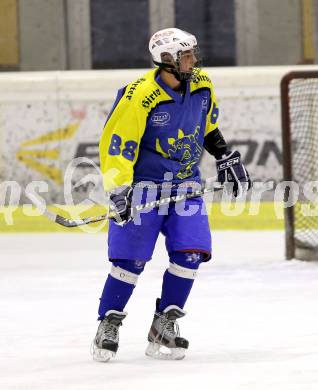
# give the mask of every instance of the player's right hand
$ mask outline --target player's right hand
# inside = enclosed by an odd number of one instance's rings
[[[131,208],[132,196],[133,192],[132,187],[128,186],[122,186],[117,188],[110,193],[111,207],[112,211],[115,211],[117,215],[112,218],[117,224],[122,226],[131,220],[132,220],[131,212]]]

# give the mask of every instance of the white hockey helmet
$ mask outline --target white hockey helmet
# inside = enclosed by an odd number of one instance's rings
[[[149,45],[149,50],[152,56],[153,62],[160,67],[163,67],[172,73],[180,80],[195,78],[193,70],[190,72],[180,72],[180,60],[183,52],[192,51],[198,60],[198,47],[196,37],[188,32],[175,28],[167,28],[157,32],[150,38]]]

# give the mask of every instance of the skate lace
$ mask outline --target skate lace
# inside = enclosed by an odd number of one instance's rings
[[[113,341],[116,341],[118,336],[118,326],[115,325],[107,321],[106,321],[102,323],[102,338],[105,339]]]
[[[161,339],[166,335],[172,338],[178,337],[180,333],[179,328],[179,326],[176,320],[169,319],[165,314],[161,315],[160,316],[160,323],[161,325],[163,330],[162,331]]]

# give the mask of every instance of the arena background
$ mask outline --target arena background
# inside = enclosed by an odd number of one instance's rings
[[[287,245],[286,236],[293,231],[291,222],[284,231],[283,201],[272,188],[282,180],[282,162],[280,81],[288,71],[300,69],[318,69],[318,0],[0,0],[0,234],[0,390],[106,390],[192,390],[196,388],[226,390],[317,390],[318,329],[318,272],[317,261],[301,261],[296,252],[286,261],[292,245]],[[100,215],[107,210],[99,205],[105,198],[98,173],[98,140],[118,88],[138,77],[152,66],[147,49],[148,40],[153,31],[172,26],[191,31],[198,37],[205,68],[213,80],[220,107],[220,127],[230,145],[239,150],[255,184],[246,201],[230,202],[207,196],[212,240],[212,261],[202,264],[185,308],[187,315],[179,321],[181,335],[189,340],[190,346],[184,361],[158,361],[145,356],[149,327],[162,286],[162,276],[170,263],[163,235],[159,235],[154,253],[125,309],[129,313],[120,330],[120,345],[116,359],[106,364],[94,363],[89,349],[96,333],[99,298],[111,266],[107,253],[107,224],[91,224],[83,231],[60,227],[43,216],[32,204],[30,197],[35,192],[45,199],[50,208],[67,217]],[[300,173],[307,182],[309,174],[318,173],[314,138],[317,122],[317,84],[310,78],[308,94],[293,92],[310,103],[295,115],[297,126],[300,122],[304,131],[296,131],[301,153]],[[309,229],[300,225],[301,233],[313,233],[315,247],[305,259],[318,260],[318,220],[308,215]],[[205,153],[200,166],[205,178],[214,174],[215,159]],[[76,156],[82,163],[74,169],[68,165]],[[64,187],[65,172],[70,178]],[[304,147],[307,137],[309,148]]]

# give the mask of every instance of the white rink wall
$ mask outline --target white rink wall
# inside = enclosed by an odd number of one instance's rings
[[[30,181],[39,180],[48,182],[48,192],[42,196],[50,203],[64,203],[63,192],[63,180],[66,167],[74,157],[86,156],[98,163],[98,143],[105,120],[112,106],[118,88],[141,76],[146,70],[128,70],[48,72],[0,73],[0,181],[16,181],[23,190]],[[290,66],[286,67],[258,67],[206,68],[213,81],[220,108],[220,127],[226,139],[233,147],[240,150],[253,180],[278,181],[282,179],[281,152],[280,90],[280,79],[291,70],[318,69],[318,66]],[[214,174],[213,158],[205,154],[202,160],[202,172],[204,177]],[[78,201],[86,197],[93,184],[88,180],[74,192],[74,199]],[[97,174],[95,168],[81,167],[74,172],[73,185],[87,173]]]

